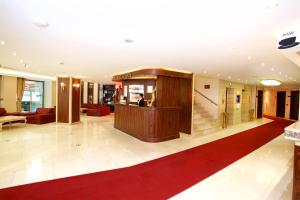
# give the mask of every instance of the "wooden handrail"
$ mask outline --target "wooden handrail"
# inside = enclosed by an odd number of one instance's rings
[[[209,98],[199,91],[195,89],[194,90],[195,92],[199,94],[210,102],[216,106],[218,106],[218,104]]]

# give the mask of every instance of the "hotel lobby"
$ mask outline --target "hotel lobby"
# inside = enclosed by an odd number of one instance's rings
[[[0,23],[2,28],[0,32],[0,199],[164,199],[293,200],[300,199],[300,124],[299,119],[300,63],[300,2],[293,0],[271,0],[242,2],[237,0],[223,1],[136,1],[104,1],[30,0],[26,1],[12,0],[2,0],[1,4]]]

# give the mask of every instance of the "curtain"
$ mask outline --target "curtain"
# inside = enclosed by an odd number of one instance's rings
[[[21,102],[22,100],[25,87],[25,79],[23,78],[19,78],[18,76],[17,81],[17,112],[21,112]]]

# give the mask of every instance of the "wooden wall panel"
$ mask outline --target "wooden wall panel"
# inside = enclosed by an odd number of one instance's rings
[[[72,123],[80,121],[80,101],[81,87],[77,87],[73,84],[79,84],[80,86],[80,79],[78,79],[72,78]]]
[[[70,82],[70,78],[58,77],[57,86],[57,122],[65,123],[69,123],[69,96]],[[64,90],[61,86],[61,83],[64,83]]]
[[[153,108],[132,106],[128,105],[116,104],[115,107],[115,115],[114,117],[115,121],[114,126],[118,129],[135,137],[143,141],[152,142],[158,142],[176,138],[180,137],[179,136],[179,113],[178,108],[171,107],[157,108]]]
[[[293,200],[299,200],[300,198],[300,146],[296,146],[295,144],[294,149],[294,164],[293,187]]]
[[[162,76],[158,76],[156,86],[157,84],[157,107],[162,107],[171,106],[178,107],[180,110],[179,114],[180,118],[180,131],[186,133],[191,134],[192,112],[192,79],[182,78],[178,78]]]

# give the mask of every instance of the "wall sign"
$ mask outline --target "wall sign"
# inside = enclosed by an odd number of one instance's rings
[[[291,48],[295,46],[299,45],[299,42],[297,42],[297,36],[294,30],[286,32],[285,31],[282,35],[278,44],[278,49],[286,49]]]
[[[204,85],[204,89],[210,89],[210,85]]]

